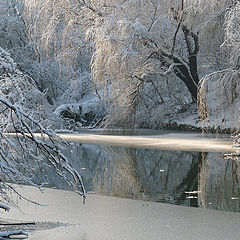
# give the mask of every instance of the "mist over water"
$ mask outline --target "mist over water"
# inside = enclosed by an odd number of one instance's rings
[[[153,149],[189,151],[206,152],[233,152],[237,150],[232,147],[232,141],[228,140],[212,138],[208,137],[205,137],[200,134],[173,133],[169,133],[163,132],[166,134],[144,135],[115,135],[93,134],[95,133],[89,134],[88,133],[82,134],[59,134],[60,137],[68,141],[73,142],[77,142],[93,144],[107,145],[114,146],[118,146]]]

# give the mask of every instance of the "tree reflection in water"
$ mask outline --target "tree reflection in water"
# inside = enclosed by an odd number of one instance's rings
[[[119,197],[162,202],[181,205],[240,212],[239,199],[240,194],[239,181],[240,163],[236,161],[223,159],[223,154],[219,153],[208,153],[173,151],[163,151],[150,149],[115,147],[74,143],[74,150],[68,153],[68,157],[71,161],[73,166],[79,171],[82,176],[87,190],[99,194],[109,195]],[[60,187],[60,180],[55,180],[56,187]]]
[[[209,153],[203,160],[202,166],[200,170],[199,179],[199,188],[200,192],[199,199],[199,204],[206,208],[223,210],[240,212],[240,186],[239,182],[240,178],[240,162],[235,160],[227,160],[223,158],[222,154],[213,153]]]

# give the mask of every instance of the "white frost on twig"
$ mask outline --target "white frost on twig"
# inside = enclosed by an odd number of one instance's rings
[[[174,67],[178,65],[182,65],[180,64],[172,63],[169,67],[163,74],[165,76],[172,72]]]
[[[11,231],[4,233],[0,233],[0,239],[8,239],[12,237],[13,236],[23,236],[25,237],[21,239],[24,239],[28,237],[28,234],[22,230],[20,229],[18,230]]]

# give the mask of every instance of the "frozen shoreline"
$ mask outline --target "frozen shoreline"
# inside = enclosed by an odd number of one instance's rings
[[[3,216],[9,219],[17,219],[23,221],[35,221],[38,223],[46,223],[45,228],[39,229],[32,231],[29,228],[29,240],[43,239],[46,240],[80,240],[118,240],[122,239],[126,240],[135,239],[143,240],[168,239],[190,240],[194,239],[223,240],[230,239],[234,240],[239,238],[240,214],[236,213],[217,211],[170,205],[166,204],[117,198],[108,196],[93,195],[89,194],[87,197],[87,202],[84,206],[81,199],[77,194],[67,191],[48,189],[43,194],[33,187],[24,187],[20,191],[26,196],[41,203],[49,205],[45,207],[36,206],[28,203],[19,199],[19,205],[25,214],[22,214],[19,210],[11,208],[11,211]],[[52,223],[52,227],[47,225],[47,223]]]

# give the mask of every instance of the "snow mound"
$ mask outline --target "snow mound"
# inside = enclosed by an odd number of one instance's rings
[[[61,105],[57,108],[54,112],[57,116],[65,119],[72,120],[77,123],[81,126],[93,126],[100,122],[105,116],[106,114],[106,110],[104,102],[102,100],[95,98],[88,99],[87,100],[83,100],[77,103],[69,103]]]

